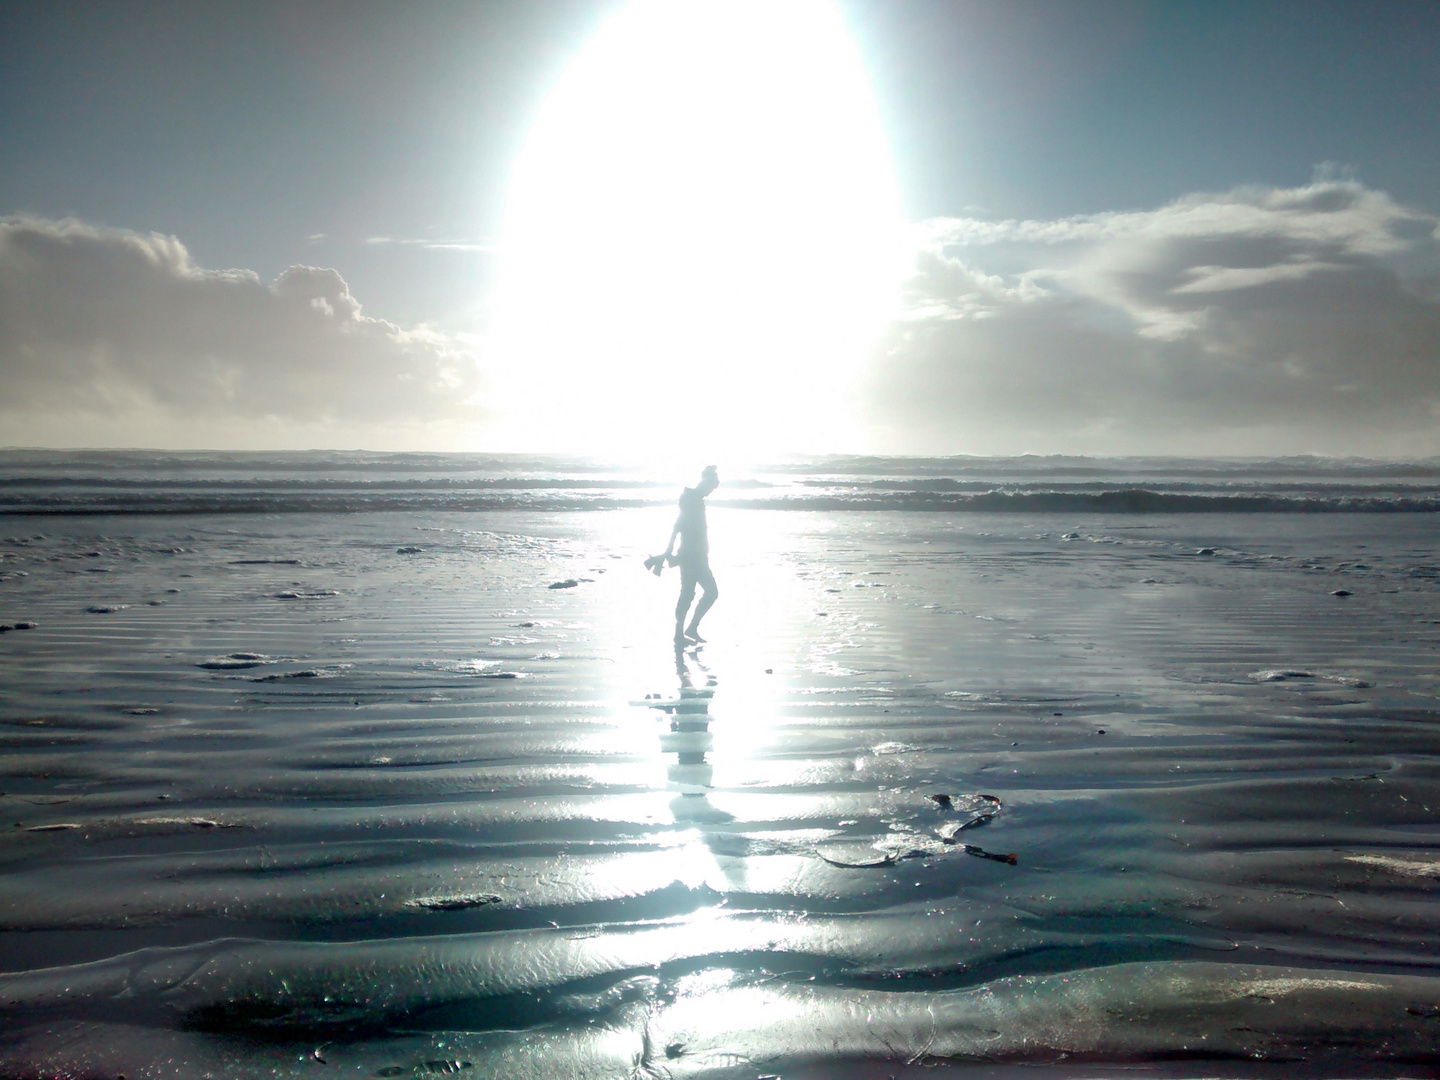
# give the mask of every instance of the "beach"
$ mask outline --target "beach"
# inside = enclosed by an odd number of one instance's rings
[[[674,518],[674,486],[568,463],[486,461],[459,481],[442,465],[316,462],[195,464],[12,456],[0,462],[1,636],[0,1076],[408,1075],[794,1077],[1063,1072],[1067,1075],[1398,1075],[1440,1063],[1440,824],[1440,549],[1435,468],[1129,464],[1056,478],[1055,465],[899,460],[749,474],[711,499],[711,554],[721,594],[699,645],[676,652],[671,641],[677,572],[646,573]]]

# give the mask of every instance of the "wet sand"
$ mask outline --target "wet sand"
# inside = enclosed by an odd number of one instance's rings
[[[0,882],[0,1074],[11,1075],[315,1075],[322,1062],[356,1075],[861,1076],[1025,1068],[1131,1067],[1163,1075],[1393,1074],[1440,1063],[1438,748],[1439,557],[1431,515],[1047,515],[717,510],[711,519],[720,600],[704,628],[709,643],[676,656],[668,640],[676,580],[643,571],[671,523],[664,508],[578,513],[423,513],[7,517],[0,599],[1,634],[4,846]]]

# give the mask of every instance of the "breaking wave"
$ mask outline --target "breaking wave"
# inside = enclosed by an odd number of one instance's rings
[[[659,476],[640,468],[578,459],[493,455],[326,453],[253,454],[0,451],[0,514],[146,514],[517,510],[550,511],[608,510],[670,504],[685,476]],[[1283,513],[1431,513],[1440,510],[1440,462],[1301,458],[1274,459],[907,458],[823,457],[727,472],[712,505],[748,509],[1106,514]]]

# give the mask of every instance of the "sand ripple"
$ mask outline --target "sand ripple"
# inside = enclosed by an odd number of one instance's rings
[[[666,640],[674,578],[654,581],[641,564],[664,514],[287,515],[283,521],[186,518],[46,521],[46,537],[11,546],[1,617],[29,631],[2,635],[0,937],[5,1074],[134,1073],[168,1057],[198,1075],[292,1074],[330,1065],[365,1074],[752,1076],[819,1068],[846,1056],[901,1066],[964,1058],[1003,1061],[1308,1058],[1343,1068],[1435,1060],[1440,706],[1434,694],[1436,559],[1429,531],[1390,517],[1226,521],[1029,519],[1010,516],[716,514],[717,573],[724,590],[705,647],[677,661]],[[1339,572],[1357,593],[1347,604],[1329,596]],[[111,575],[71,572],[103,558]]]

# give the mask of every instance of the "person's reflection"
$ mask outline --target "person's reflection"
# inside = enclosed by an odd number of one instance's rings
[[[693,649],[688,657],[685,650],[677,645],[675,652],[676,673],[679,678],[679,693],[675,699],[658,705],[670,714],[669,730],[661,733],[660,740],[662,752],[676,754],[675,762],[667,765],[668,787],[679,794],[669,804],[676,821],[701,822],[719,822],[732,820],[732,816],[712,806],[708,799],[713,777],[713,767],[706,759],[714,741],[709,729],[710,720],[709,707],[719,680],[700,662]],[[689,668],[693,662],[702,685],[696,686],[697,676]]]

